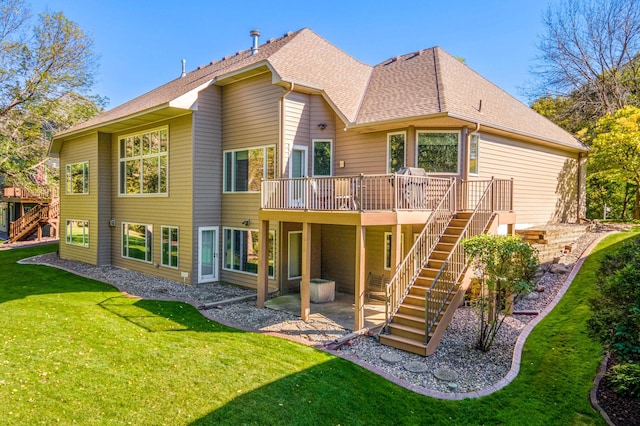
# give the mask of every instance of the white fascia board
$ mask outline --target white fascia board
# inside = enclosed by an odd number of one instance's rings
[[[213,79],[208,81],[178,97],[173,99],[174,100],[169,101],[168,106],[176,108],[193,110],[197,110],[197,105],[198,95],[200,91],[212,84]]]

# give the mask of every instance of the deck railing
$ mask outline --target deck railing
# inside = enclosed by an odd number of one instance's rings
[[[262,181],[262,195],[261,208],[266,209],[286,210],[347,211],[362,212],[366,211],[433,210],[448,190],[451,180],[419,176],[385,174],[383,175],[366,175],[331,177],[315,177],[272,179]]]
[[[2,191],[4,197],[9,198],[35,199],[39,200],[43,200],[58,197],[58,192],[57,187],[47,188],[40,188],[37,190],[30,190],[23,187],[5,187]]]
[[[386,303],[385,316],[385,325],[395,314],[408,291],[423,267],[425,262],[430,256],[444,231],[447,227],[456,210],[456,180],[451,178],[447,189],[435,207],[433,212],[427,221],[422,231],[416,239],[408,253],[397,267],[392,277],[386,287],[385,299]]]
[[[490,198],[493,211],[513,212],[513,179],[496,179],[492,178],[490,192],[486,195]],[[473,210],[478,204],[480,200],[484,195],[488,180],[470,180],[468,181],[460,181],[458,189],[458,209],[465,211]]]
[[[456,287],[467,266],[466,257],[461,242],[467,238],[484,233],[496,210],[494,207],[496,203],[494,198],[496,186],[496,179],[489,181],[476,181],[470,187],[475,191],[484,186],[484,189],[478,198],[477,203],[468,222],[456,241],[452,251],[445,260],[429,289],[425,293],[425,308],[426,344],[429,339],[429,332],[436,323],[449,297]]]

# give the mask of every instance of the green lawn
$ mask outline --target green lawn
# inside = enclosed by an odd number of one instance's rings
[[[0,252],[0,424],[164,424],[340,424],[344,425],[405,424],[560,424],[604,424],[588,403],[588,394],[601,357],[599,346],[587,337],[584,323],[589,311],[585,300],[594,292],[591,284],[598,257],[624,239],[640,234],[640,229],[608,238],[586,262],[585,267],[559,306],[534,330],[526,344],[520,375],[510,386],[486,398],[460,401],[442,401],[415,394],[347,361],[286,340],[231,329],[204,318],[191,306],[180,303],[136,300],[121,296],[113,287],[47,267],[15,264],[21,258],[57,249],[54,245]]]

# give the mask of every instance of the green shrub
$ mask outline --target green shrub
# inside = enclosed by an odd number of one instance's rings
[[[622,361],[640,360],[640,284],[640,239],[636,239],[622,246],[618,251],[611,255],[607,255],[599,267],[596,282],[596,286],[600,294],[590,300],[593,316],[589,319],[588,324],[591,335],[599,339],[604,346],[619,357]]]
[[[624,363],[613,366],[607,374],[607,377],[613,389],[619,394],[624,396],[628,396],[633,398],[640,399],[640,364],[634,363]]]

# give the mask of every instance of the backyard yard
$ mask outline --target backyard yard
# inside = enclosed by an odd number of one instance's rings
[[[56,250],[55,245],[0,251],[0,312],[3,324],[0,331],[0,421],[1,425],[60,424],[323,424],[605,424],[600,415],[592,409],[588,397],[602,354],[599,345],[587,337],[585,322],[590,312],[586,301],[593,292],[593,274],[603,253],[640,233],[640,229],[609,236],[594,250],[560,304],[534,329],[525,346],[519,375],[508,387],[487,397],[473,400],[443,401],[425,397],[391,383],[377,375],[339,357],[280,338],[228,328],[203,317],[194,307],[181,303],[137,299],[120,294],[114,287],[49,267],[15,264],[18,259]]]

